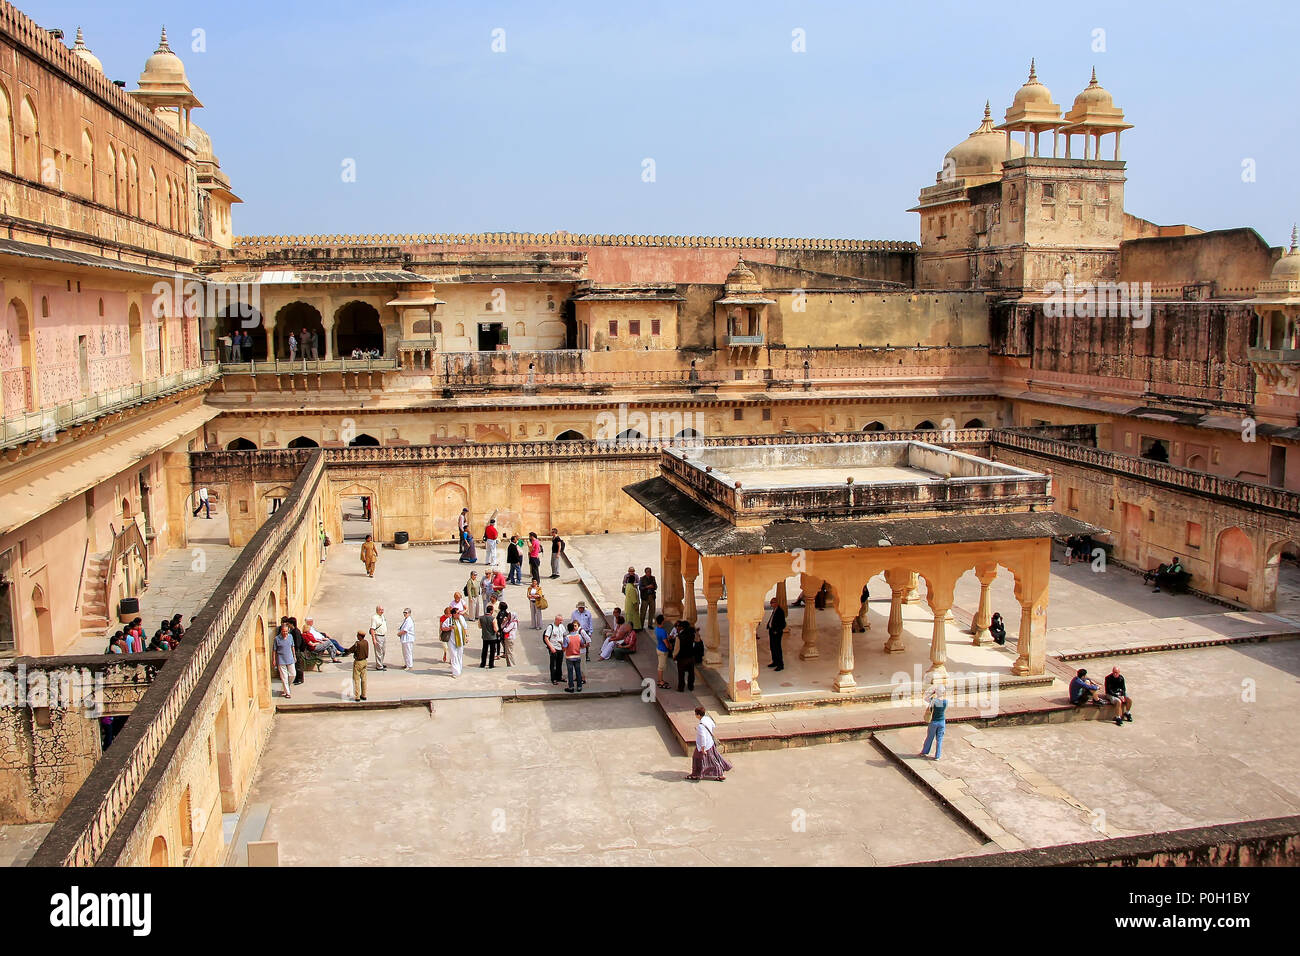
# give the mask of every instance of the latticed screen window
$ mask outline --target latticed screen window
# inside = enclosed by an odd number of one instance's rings
[[[661,333],[661,320],[653,319],[650,324],[650,334],[653,336],[659,336]]]
[[[629,320],[629,336],[640,336],[640,328],[641,324],[639,320]]]
[[[617,320],[609,320],[609,333],[610,337],[618,337],[618,324]]]

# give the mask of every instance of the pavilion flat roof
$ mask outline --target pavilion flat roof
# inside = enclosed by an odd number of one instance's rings
[[[661,460],[661,474],[668,482],[706,508],[740,525],[770,518],[803,516],[808,518],[859,517],[904,512],[1025,510],[1050,504],[1049,476],[915,440],[829,443],[664,448]]]
[[[795,550],[824,551],[846,548],[867,549],[1029,539],[1105,534],[1108,530],[1050,510],[984,514],[957,513],[927,517],[892,515],[855,519],[778,518],[761,525],[739,526],[695,501],[663,477],[656,477],[623,487],[624,491],[701,555],[720,557],[767,553],[789,553]]]

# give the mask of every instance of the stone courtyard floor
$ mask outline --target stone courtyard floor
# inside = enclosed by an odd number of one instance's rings
[[[389,610],[390,632],[409,594],[421,628],[417,672],[372,675],[371,688],[425,706],[337,713],[345,665],[328,678],[314,674],[280,713],[255,778],[229,862],[242,865],[248,840],[276,840],[284,864],[892,864],[1300,813],[1300,748],[1282,731],[1300,683],[1300,640],[1134,653],[1128,638],[1183,636],[1191,621],[1210,633],[1295,628],[1287,614],[1260,622],[1198,598],[1153,594],[1127,572],[1108,572],[1104,589],[1088,568],[1053,566],[1049,656],[1062,644],[1092,655],[1085,665],[1098,677],[1119,663],[1136,701],[1135,721],[1117,728],[1111,721],[949,723],[943,760],[919,759],[920,727],[881,728],[852,741],[731,752],[735,769],[724,783],[683,781],[688,765],[668,708],[644,700],[632,665],[591,663],[592,679],[614,696],[529,700],[550,691],[539,649],[518,671],[487,672],[468,667],[459,682],[448,677],[427,637],[431,609],[466,571],[450,549],[383,550],[375,581],[365,578],[357,557],[335,548],[314,611],[328,628],[366,616],[376,590]],[[574,567],[546,587],[553,606],[567,612],[581,595],[580,579],[605,603],[628,564],[657,566],[653,535],[602,535],[571,541]],[[726,713],[702,681],[693,696],[717,715],[723,735],[746,716]],[[884,617],[874,601],[866,654],[883,638]],[[959,586],[956,631],[974,602]],[[923,606],[912,606],[908,620],[929,636]],[[363,807],[322,820],[321,808]],[[300,701],[316,711],[334,706],[336,712],[292,713]],[[874,705],[850,704],[817,713],[865,709]],[[1077,664],[1052,662],[1058,677]],[[807,722],[807,709],[787,713]],[[1125,653],[1108,656],[1107,642]]]

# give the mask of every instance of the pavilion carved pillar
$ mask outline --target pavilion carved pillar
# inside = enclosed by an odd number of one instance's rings
[[[926,671],[937,678],[946,675],[946,643],[947,613],[952,606],[954,581],[949,578],[944,570],[938,569],[933,579],[927,579],[927,593],[928,603],[934,616],[930,654],[931,666]]]
[[[1016,596],[1022,607],[1017,647],[1018,656],[1011,673],[1018,675],[1040,675],[1045,673],[1046,617],[1050,571],[1050,539],[1042,539],[1030,545],[1030,551],[1017,579]]]
[[[263,316],[263,324],[266,336],[266,349],[264,360],[269,362],[275,360],[275,335],[276,321],[274,317],[268,319]]]
[[[995,579],[997,572],[996,565],[982,565],[975,569],[981,588],[978,608],[972,624],[972,644],[977,646],[990,642],[991,638],[989,628],[991,621],[991,586]]]
[[[682,563],[682,574],[684,599],[682,615],[683,619],[695,622],[697,618],[696,591],[695,583],[699,573],[699,556],[696,551],[683,543],[681,547]]]
[[[913,604],[917,604],[921,603],[922,599],[919,586],[919,576],[918,572],[913,571],[909,573],[907,594],[905,599],[906,603]]]
[[[322,322],[324,349],[324,360],[331,361],[335,358],[334,337],[334,319],[332,315],[326,316],[322,315]]]
[[[680,540],[666,525],[660,524],[661,542],[661,578],[664,588],[662,610],[666,620],[679,620],[683,612],[683,590],[681,573]]]
[[[885,578],[891,589],[891,603],[887,629],[888,639],[884,646],[885,652],[901,652],[906,649],[902,637],[902,607],[906,600],[910,583],[910,577],[907,572],[895,571],[888,571]]]
[[[722,592],[722,576],[706,563],[703,572],[705,597],[707,610],[707,622],[704,631],[705,653],[704,664],[715,665],[721,663],[720,638],[717,606]]]
[[[805,597],[801,630],[802,646],[798,654],[801,660],[817,659],[820,655],[817,645],[817,613],[815,603],[817,593],[822,585],[822,581],[804,573],[801,577],[801,585]]]
[[[841,627],[841,635],[837,675],[833,682],[833,689],[837,692],[846,692],[857,686],[854,677],[853,615],[844,615],[841,607],[840,623]]]
[[[764,597],[769,585],[765,581],[751,555],[731,560],[724,566],[728,597],[728,690],[733,701],[745,701],[759,698],[762,692],[758,682],[759,666],[757,643],[764,615]]]

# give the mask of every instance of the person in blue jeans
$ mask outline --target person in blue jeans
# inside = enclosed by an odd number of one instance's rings
[[[923,749],[918,756],[928,757],[931,744],[935,745],[935,760],[941,759],[942,743],[946,727],[946,708],[949,703],[948,693],[946,684],[940,683],[934,683],[926,695],[927,704],[932,710],[931,718],[927,728],[927,732]]]

